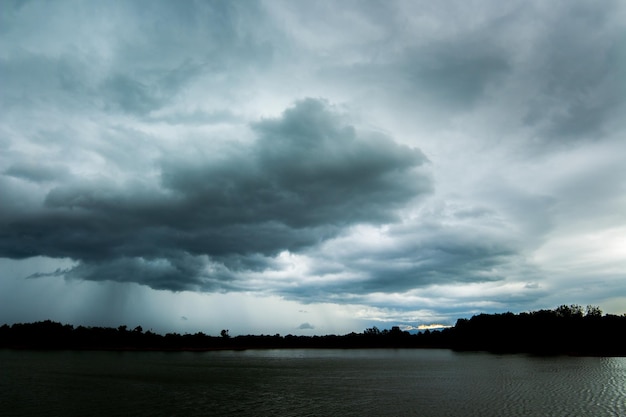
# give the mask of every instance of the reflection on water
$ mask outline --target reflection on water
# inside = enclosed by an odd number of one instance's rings
[[[615,416],[626,415],[626,358],[535,357],[520,355],[494,355],[482,353],[458,353],[446,350],[283,350],[191,353],[135,352],[41,352],[0,350],[0,415],[190,416],[195,415],[280,416],[365,416]]]

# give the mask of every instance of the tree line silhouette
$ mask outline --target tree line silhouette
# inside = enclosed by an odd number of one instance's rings
[[[193,334],[168,333],[163,335],[144,330],[140,325],[130,330],[126,325],[116,328],[75,326],[49,321],[0,326],[0,348],[29,349],[168,350],[191,350],[301,348],[444,348],[462,351],[486,351],[498,353],[566,354],[583,355],[626,356],[626,342],[623,337],[626,332],[626,315],[603,315],[600,309],[593,306],[563,305],[553,310],[542,310],[525,313],[480,314],[468,319],[458,319],[454,327],[412,334],[396,326],[389,330],[380,330],[375,327],[366,329],[361,333],[351,333],[343,335],[308,336],[286,335],[246,335],[231,337],[228,330],[222,330],[219,336],[211,336],[200,332]]]

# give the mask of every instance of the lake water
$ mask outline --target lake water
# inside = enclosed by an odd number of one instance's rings
[[[7,416],[263,416],[541,416],[626,416],[626,358],[535,357],[523,355],[495,355],[484,353],[460,353],[447,350],[265,350],[206,352],[43,352],[0,350],[0,415]]]

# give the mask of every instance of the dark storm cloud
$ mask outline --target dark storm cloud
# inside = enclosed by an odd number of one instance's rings
[[[233,276],[226,268],[219,264],[211,263],[206,256],[193,256],[185,252],[173,250],[166,254],[162,252],[158,254],[166,257],[124,257],[95,261],[83,262],[76,267],[65,272],[65,277],[69,278],[99,281],[136,282],[154,288],[175,291],[190,290],[213,291],[232,289],[228,282],[233,281]]]
[[[318,244],[340,232],[343,228],[353,224],[390,222],[395,219],[395,211],[411,200],[430,191],[430,178],[418,169],[427,160],[419,150],[395,143],[391,138],[379,134],[360,132],[343,122],[342,117],[321,100],[305,99],[286,110],[280,118],[263,120],[252,125],[258,139],[252,145],[226,149],[216,155],[199,155],[194,159],[179,160],[174,156],[164,156],[160,163],[162,188],[150,188],[140,182],[115,183],[109,181],[71,182],[55,187],[47,193],[43,206],[31,208],[29,213],[14,212],[6,218],[0,242],[0,256],[19,258],[40,255],[71,258],[81,262],[65,276],[94,280],[135,281],[155,288],[177,290],[196,288],[205,290],[235,288],[231,270],[263,270],[264,257],[286,250],[296,250]]]
[[[347,126],[319,100],[308,99],[287,110],[281,119],[265,120],[254,125],[259,138],[253,147],[213,161],[169,160],[165,163],[162,176],[164,185],[187,203],[191,213],[197,213],[201,224],[211,223],[223,225],[270,222],[277,221],[293,228],[313,228],[326,225],[340,226],[350,223],[392,221],[393,217],[392,209],[398,208],[410,198],[429,190],[430,184],[428,178],[411,175],[410,171],[427,160],[418,150],[396,144],[389,137],[373,134],[358,135],[352,126]]]

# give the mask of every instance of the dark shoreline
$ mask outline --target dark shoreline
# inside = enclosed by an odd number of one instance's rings
[[[606,315],[602,316],[598,309],[588,309],[591,313],[584,314],[581,307],[573,305],[560,307],[554,310],[543,310],[527,313],[481,314],[468,319],[459,319],[454,327],[412,334],[394,326],[391,330],[367,329],[362,333],[351,333],[343,335],[308,336],[282,335],[246,335],[231,337],[225,329],[220,336],[212,336],[199,332],[195,334],[184,334],[170,333],[163,335],[144,330],[139,326],[130,331],[125,325],[115,328],[75,326],[48,321],[0,326],[0,348],[37,350],[128,351],[197,352],[228,350],[237,351],[260,349],[448,349],[456,351],[482,351],[499,354],[515,354],[589,356],[626,357],[626,316]]]

